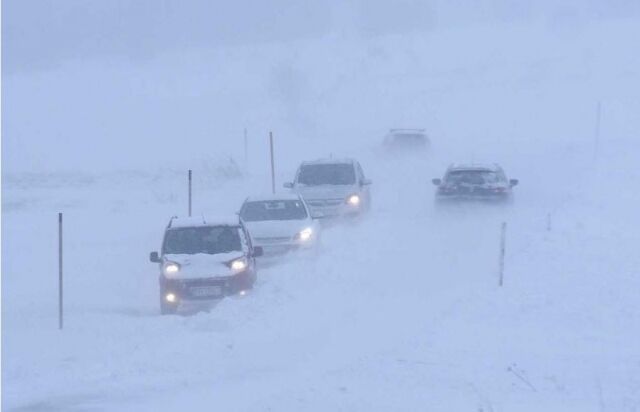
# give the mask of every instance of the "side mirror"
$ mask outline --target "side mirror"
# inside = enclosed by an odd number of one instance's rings
[[[293,188],[293,183],[291,182],[287,182],[283,184],[284,189],[285,188],[289,188],[289,189]]]
[[[438,178],[434,178],[433,180],[432,178],[432,183],[437,186],[441,185],[442,181],[442,180]]]
[[[263,248],[260,246],[257,246],[253,247],[253,252],[252,256],[254,257],[258,257],[263,256],[264,252]]]
[[[150,262],[155,263],[159,263],[161,260],[157,252],[153,251],[155,252],[151,252],[149,258]]]
[[[510,179],[509,182],[511,187],[518,185],[519,181],[518,179]]]
[[[361,183],[362,186],[369,185],[373,184],[372,183],[371,179],[366,179],[366,178],[362,180]]]

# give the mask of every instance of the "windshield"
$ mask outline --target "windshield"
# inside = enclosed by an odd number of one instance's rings
[[[488,170],[455,170],[449,172],[445,180],[445,184],[454,185],[466,184],[469,185],[479,185],[494,184],[502,182],[501,174]]]
[[[170,229],[166,232],[163,249],[163,254],[195,254],[199,253],[216,254],[242,250],[241,240],[238,227],[226,226],[214,226],[206,227],[191,227]]]
[[[307,213],[303,203],[298,200],[279,200],[275,201],[262,201],[248,202],[244,204],[240,213],[241,218],[246,222],[259,221],[284,220],[302,220],[307,218]]]
[[[303,165],[300,169],[297,181],[298,183],[310,186],[319,185],[351,185],[355,183],[355,174],[353,166],[347,163],[337,163],[335,164],[321,164]]]

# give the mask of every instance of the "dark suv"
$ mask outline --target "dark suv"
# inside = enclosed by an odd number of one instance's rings
[[[442,179],[432,179],[433,184],[437,186],[436,200],[440,201],[451,200],[476,200],[499,201],[506,201],[511,199],[513,186],[519,184],[517,179],[507,179],[503,169],[498,165],[486,165],[465,164],[461,165],[450,165]]]
[[[161,252],[151,252],[150,261],[159,264],[160,309],[162,314],[175,313],[182,302],[214,300],[251,289],[256,279],[257,273],[254,258],[262,254],[262,249],[253,246],[245,228],[236,216],[230,219],[182,218],[173,217],[170,221],[165,231]]]

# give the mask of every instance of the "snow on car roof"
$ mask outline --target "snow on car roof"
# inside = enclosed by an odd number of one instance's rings
[[[323,159],[319,159],[308,161],[304,161],[303,160],[302,165],[320,164],[352,164],[356,161],[355,160],[351,158],[325,158]]]
[[[225,216],[217,216],[197,215],[199,216],[185,217],[173,217],[170,222],[168,227],[171,228],[204,226],[235,226],[239,225],[239,219],[237,215]]]
[[[278,193],[274,194],[265,194],[249,196],[246,200],[247,202],[252,201],[267,201],[290,200],[298,200],[300,199],[299,195],[291,193]]]
[[[497,164],[484,164],[468,163],[466,164],[452,164],[449,168],[449,170],[482,170],[497,171],[502,168]]]

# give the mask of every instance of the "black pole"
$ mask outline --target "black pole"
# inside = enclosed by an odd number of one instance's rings
[[[58,229],[59,239],[59,303],[59,329],[62,330],[63,328],[63,214],[59,212],[58,217],[58,221],[59,225]]]
[[[191,217],[192,213],[192,171],[193,170],[189,169],[188,174],[188,216]]]
[[[270,132],[270,133],[270,151],[271,169],[272,189],[272,193],[275,194],[275,179],[274,158],[273,136],[272,132]]]

